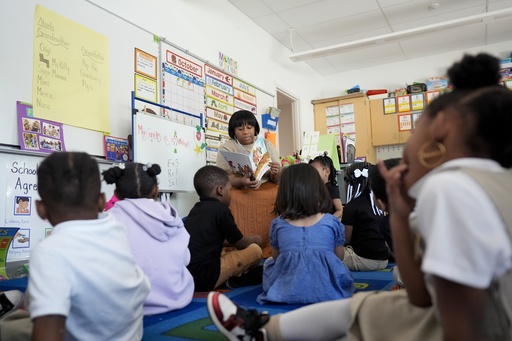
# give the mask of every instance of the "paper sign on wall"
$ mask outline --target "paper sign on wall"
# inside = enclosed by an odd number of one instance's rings
[[[109,43],[107,37],[49,10],[37,4],[34,18],[34,22],[32,100],[34,108],[34,116],[82,128],[105,132],[110,132],[110,109],[109,104],[110,92],[109,69]]]

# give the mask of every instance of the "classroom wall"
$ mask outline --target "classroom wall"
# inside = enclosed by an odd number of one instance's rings
[[[305,114],[300,126],[313,127],[313,112],[311,100],[320,97],[322,77],[304,63],[294,63],[287,58],[291,52],[249,20],[227,1],[167,1],[147,0],[143,2],[132,0],[69,0],[64,2],[57,0],[28,0],[20,2],[13,2],[10,8],[0,12],[0,20],[9,24],[9,29],[27,32],[32,30],[34,9],[37,4],[98,32],[109,35],[111,50],[118,51],[130,41],[153,40],[144,38],[149,32],[165,39],[195,55],[216,65],[221,52],[238,62],[238,74],[240,78],[274,95],[278,87],[298,99],[299,112]],[[32,46],[27,38],[20,41],[17,34],[0,35],[0,43],[7,48],[0,57],[3,65],[9,66],[8,77],[0,81],[0,91],[6,95],[0,103],[10,114],[15,115],[15,100],[31,102],[31,92]],[[111,134],[117,136],[127,136],[131,130],[129,90],[133,89],[132,73],[118,86],[121,70],[133,70],[133,51],[126,51],[126,57],[116,56],[111,72],[111,114]],[[74,150],[81,149],[101,156],[102,147],[101,132],[88,133],[71,127],[66,130],[70,138],[77,138],[76,143],[68,143]],[[186,215],[197,197],[194,193],[174,194],[171,199],[182,215]],[[111,32],[112,28],[127,26],[126,32]],[[155,53],[152,47],[139,46],[150,53]],[[126,103],[120,103],[124,97],[119,92],[126,92]],[[6,144],[17,144],[14,136]],[[18,129],[14,125],[5,128],[11,131]],[[92,15],[101,9],[100,15]],[[13,61],[22,65],[11,65]],[[121,68],[117,64],[127,66]]]
[[[23,44],[16,34],[1,35],[0,42],[4,46],[12,46],[0,58],[7,65],[14,61],[20,65],[8,69],[9,82],[0,82],[0,91],[6,95],[0,103],[5,108],[11,108],[14,116],[15,100],[31,102],[32,45],[29,39],[33,24],[33,15],[36,3],[89,28],[108,36],[111,47],[111,111],[110,115],[111,135],[125,137],[131,132],[129,91],[133,89],[133,52],[129,49],[118,52],[132,40],[140,48],[155,55],[154,45],[139,46],[139,42],[152,43],[150,32],[215,65],[221,52],[238,62],[238,74],[240,78],[272,94],[276,94],[277,86],[298,100],[298,108],[301,126],[313,127],[312,100],[320,96],[322,77],[304,63],[294,63],[287,58],[291,52],[242,14],[227,1],[166,1],[148,0],[143,2],[132,0],[69,0],[64,2],[56,0],[28,0],[13,3],[10,9],[0,13],[0,21],[10,23],[17,18],[10,26],[14,29],[19,24],[18,30],[23,31]],[[103,145],[100,133],[77,130],[67,126],[65,137],[69,151],[80,149],[101,156]],[[170,199],[182,216],[186,215],[198,197],[193,193],[175,193]],[[27,86],[11,87],[14,80]],[[17,131],[13,120],[8,131]],[[14,137],[7,140],[7,144],[17,144]],[[121,27],[127,27],[125,32],[111,31]],[[76,138],[76,143],[71,143],[70,138]],[[121,94],[126,92],[126,98]]]
[[[0,39],[0,43],[3,48],[0,54],[0,65],[4,66],[0,80],[0,106],[4,111],[3,132],[0,136],[0,145],[19,146],[16,113],[16,101],[32,103],[32,87],[34,46],[34,16],[36,5],[40,5],[46,9],[102,35],[108,37],[109,51],[109,102],[110,134],[114,136],[125,137],[131,132],[131,91],[133,91],[134,47],[127,39],[136,43],[137,47],[153,54],[158,53],[158,44],[154,42],[152,35],[134,26],[130,25],[110,14],[83,0],[60,1],[56,0],[28,0],[13,2],[8,7],[4,5],[0,13],[0,20],[4,29]],[[95,131],[67,125],[64,130],[64,139],[67,150],[83,151],[100,156],[104,156],[103,132]],[[66,115],[77,115],[74,108],[68,108]]]
[[[296,150],[300,149],[300,146],[294,146],[294,141],[287,134],[287,128],[294,126],[293,117],[292,103],[290,99],[281,93],[279,92],[277,95],[277,107],[281,110],[279,115],[278,126],[278,143],[280,155],[290,155]],[[288,127],[285,129],[282,127]]]
[[[11,16],[15,16],[19,26],[32,27],[33,17],[18,18],[19,13],[38,4],[89,27],[94,30],[122,20],[132,23],[135,30],[138,26],[140,32],[147,31],[162,37],[193,54],[217,64],[219,51],[237,61],[239,77],[272,94],[279,88],[298,100],[299,125],[301,130],[309,131],[314,127],[313,108],[310,100],[342,95],[344,90],[358,83],[364,89],[381,88],[394,89],[416,81],[424,81],[427,77],[441,75],[453,61],[460,58],[464,50],[437,56],[406,61],[322,77],[303,62],[295,63],[288,58],[291,52],[241,13],[226,0],[209,1],[205,0],[186,1],[136,0],[69,0],[64,2],[57,0],[27,0],[12,3],[9,9],[0,12],[0,18],[3,23]],[[126,136],[131,130],[127,114],[130,104],[127,96],[126,104],[116,102],[116,107],[123,110],[111,110],[111,135]],[[2,54],[19,55],[25,61],[32,51],[21,51],[16,48],[17,34],[0,35],[0,43],[8,48]],[[197,199],[196,193],[178,193],[171,198],[181,215],[185,215]],[[485,46],[468,52],[485,51],[506,57],[512,47],[512,41]],[[110,40],[111,48],[115,49],[130,38],[131,28],[122,39]],[[96,7],[104,8],[106,13],[99,18],[86,14]],[[27,88],[17,99],[31,102],[31,89]],[[0,81],[0,92],[11,94],[8,82]],[[117,62],[132,65],[134,55],[127,52],[126,59]],[[3,108],[7,108],[9,113],[16,103],[10,104],[0,101]],[[72,136],[80,137],[81,132],[73,132]],[[77,8],[83,8],[87,11],[77,13]],[[97,149],[101,149],[101,142],[97,141]],[[31,69],[32,65],[28,63],[25,67]],[[20,70],[11,66],[8,70]],[[127,88],[134,86],[127,83]],[[75,145],[81,144],[79,139]],[[16,30],[15,26],[8,29]]]
[[[239,77],[270,93],[276,94],[276,87],[299,99],[300,127],[314,127],[312,100],[321,96],[322,77],[304,63],[294,63],[287,57],[292,53],[242,14],[227,1],[169,1],[147,0],[143,2],[132,0],[91,0],[96,4],[145,29],[165,38],[165,39],[214,64],[218,62],[218,55],[220,51],[238,62]],[[182,216],[186,216],[198,198],[195,193],[174,193],[169,201]]]
[[[475,53],[484,52],[492,54],[501,59],[509,58],[512,48],[512,40],[503,43],[491,44],[472,49],[462,50],[437,55],[426,58],[420,58],[368,68],[341,73],[328,76],[323,79],[322,93],[320,98],[328,98],[342,95],[344,90],[352,87],[358,83],[362,89],[388,89],[389,92],[415,82],[425,82],[429,77],[445,75],[447,68],[455,61],[460,60],[464,53]]]
[[[159,35],[194,54],[216,65],[220,51],[238,62],[239,77],[275,95],[276,86],[298,99],[301,116],[301,127],[313,127],[312,105],[310,101],[321,96],[322,77],[304,63],[293,63],[288,57],[291,52],[241,13],[226,0],[209,1],[205,0],[193,1],[173,1],[147,0],[143,2],[134,0],[90,0],[93,2],[146,29]]]

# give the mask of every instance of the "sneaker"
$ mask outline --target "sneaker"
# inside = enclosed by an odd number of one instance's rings
[[[227,280],[225,283],[227,287],[232,289],[247,286],[258,285],[262,283],[263,271],[263,265],[259,265],[250,269],[246,272],[238,276],[233,277]]]
[[[11,313],[17,310],[22,304],[24,300],[24,296],[22,292],[17,290],[10,290],[4,292],[0,294],[0,318],[3,318],[7,316]]]
[[[253,309],[246,310],[239,307],[226,296],[218,292],[210,292],[207,299],[207,306],[210,317],[215,325],[222,334],[232,341],[248,341],[252,340],[259,341],[267,341],[266,330],[260,328],[269,321],[270,318],[267,312],[259,313]]]

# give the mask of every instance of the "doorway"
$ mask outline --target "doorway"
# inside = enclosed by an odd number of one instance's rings
[[[277,89],[276,93],[277,107],[280,111],[277,129],[278,145],[278,151],[280,156],[290,155],[299,150],[301,145],[300,122],[298,112],[298,100],[284,91]]]

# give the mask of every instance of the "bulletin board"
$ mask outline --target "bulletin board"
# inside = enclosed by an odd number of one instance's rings
[[[164,111],[163,115],[172,121],[193,126],[197,125],[197,120],[192,119],[190,115],[204,114],[205,131],[207,144],[206,153],[206,159],[209,164],[215,164],[219,146],[228,138],[228,126],[231,115],[238,110],[247,110],[253,112],[261,127],[263,127],[262,116],[269,107],[275,106],[274,96],[242,79],[239,75],[234,75],[208,61],[181,49],[162,38],[160,47],[162,104],[173,108],[173,111]],[[262,128],[262,134],[266,131]]]
[[[0,220],[3,224],[0,228],[18,228],[7,253],[7,278],[22,277],[26,275],[24,270],[29,258],[31,251],[38,242],[50,235],[52,227],[48,221],[41,220],[37,214],[35,202],[40,199],[37,190],[37,168],[47,154],[22,151],[17,151],[0,149],[0,193],[4,193],[2,202],[6,203],[0,207]],[[114,186],[102,182],[102,189],[108,201],[113,194]],[[111,167],[113,163],[99,160],[98,164],[101,172]]]
[[[0,37],[1,46],[10,46],[0,53],[0,64],[5,66],[0,84],[0,106],[5,112],[2,123],[5,128],[0,136],[0,146],[19,147],[16,111],[16,101],[33,104],[33,86],[34,64],[34,24],[36,7],[41,6],[75,25],[81,25],[91,36],[96,34],[106,38],[106,46],[101,46],[108,55],[108,68],[102,72],[108,75],[108,109],[109,131],[86,129],[80,124],[74,125],[64,124],[64,131],[66,150],[73,151],[84,151],[97,156],[104,156],[104,134],[126,138],[132,127],[132,117],[130,95],[133,90],[137,91],[139,95],[174,108],[196,114],[200,111],[206,116],[205,102],[199,105],[206,89],[206,79],[204,69],[207,65],[220,69],[215,60],[209,62],[205,59],[175,45],[161,37],[164,32],[151,32],[122,18],[101,7],[101,2],[92,0],[73,2],[72,6],[57,0],[28,0],[14,2],[8,9],[0,12],[0,20],[5,27],[15,29],[17,34],[5,34]],[[183,93],[193,93],[195,106],[177,102],[173,99],[163,98],[163,81],[162,77],[163,61],[167,61],[167,50],[171,50],[188,63],[186,67],[190,72],[186,76],[179,70],[174,70],[181,81],[180,87]],[[275,106],[274,94],[259,88],[244,80],[242,75],[235,77],[254,87],[256,96],[255,114],[261,125],[261,116],[269,106]],[[155,79],[153,71],[134,73],[134,55],[154,58],[157,70]],[[70,64],[61,57],[55,58],[55,64],[44,55],[44,51],[37,51],[43,54],[40,65],[46,64],[55,69],[55,74],[66,71]],[[241,92],[238,100],[233,90],[233,108],[243,106],[252,101],[251,97]],[[70,106],[69,110],[58,114],[73,116],[82,108]],[[99,82],[90,71],[85,71],[91,81]],[[226,122],[216,121],[217,126],[221,130],[225,129]],[[196,127],[196,121],[179,122]],[[40,80],[44,85],[50,78]],[[106,78],[101,81],[102,85],[107,82]],[[99,57],[95,53],[91,57]],[[221,98],[229,98],[222,94]],[[223,86],[219,83],[221,91]],[[179,112],[175,110],[171,114]]]
[[[136,48],[157,57],[159,47],[152,34],[86,1],[74,1],[72,5],[65,2],[50,0],[26,0],[15,2],[0,12],[0,20],[5,28],[13,34],[4,34],[0,36],[0,45],[7,47],[0,54],[0,64],[4,66],[0,83],[0,106],[3,110],[2,119],[2,134],[0,134],[0,145],[11,147],[19,146],[16,107],[16,101],[32,104],[34,41],[34,19],[36,6],[39,5],[84,27],[108,39],[108,67],[107,72],[110,76],[108,90],[108,111],[107,115],[110,125],[110,135],[126,137],[131,130],[131,111],[130,94],[134,86],[134,52]],[[99,156],[104,156],[103,132],[72,125],[64,124],[66,150],[83,151]],[[55,69],[55,74],[66,71],[65,67],[71,65],[64,60],[55,60],[56,64],[52,64],[52,59],[48,59],[43,55],[42,66],[48,60],[50,73]],[[72,106],[64,115],[76,115],[76,111]],[[51,75],[47,80],[41,79],[43,83],[55,79]],[[56,59],[55,50],[51,50],[52,57]],[[46,48],[52,46],[46,43]]]

